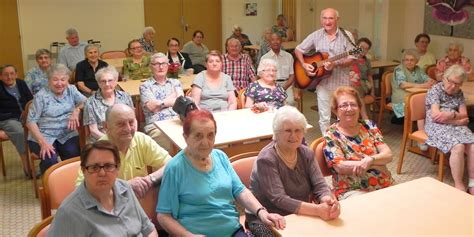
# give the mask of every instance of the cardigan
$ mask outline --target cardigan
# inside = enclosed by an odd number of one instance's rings
[[[16,85],[20,94],[20,98],[19,103],[20,101],[21,109],[18,105],[16,98],[12,95],[8,93],[6,89],[6,85],[2,81],[0,84],[0,121],[11,119],[19,119],[23,110],[28,102],[34,98],[28,87],[25,81],[17,78],[16,81]]]

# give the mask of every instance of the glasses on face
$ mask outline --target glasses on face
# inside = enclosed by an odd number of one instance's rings
[[[277,69],[266,69],[261,71],[266,72],[273,72],[273,73],[277,72]]]
[[[163,67],[170,65],[168,64],[170,63],[166,62],[161,63],[157,62],[155,63],[150,63],[154,66]]]
[[[338,108],[343,110],[347,110],[351,107],[352,108],[357,108],[359,107],[357,103],[345,103],[338,105]]]
[[[113,163],[107,163],[103,165],[96,164],[92,164],[92,165],[85,166],[85,170],[86,169],[88,173],[93,174],[93,173],[97,173],[102,169],[106,172],[111,172],[115,171],[118,167],[118,165]]]
[[[449,78],[445,78],[445,81],[449,84],[447,85],[453,86],[457,88],[461,87],[463,83],[461,82],[457,82],[453,81],[450,79]]]
[[[111,80],[99,80],[99,83],[102,84],[110,84],[116,80],[109,79]]]

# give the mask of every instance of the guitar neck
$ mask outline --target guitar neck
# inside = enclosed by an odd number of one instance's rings
[[[329,62],[333,62],[339,60],[348,56],[349,54],[349,52],[344,52],[344,53],[334,56],[325,60],[320,61],[320,63]]]

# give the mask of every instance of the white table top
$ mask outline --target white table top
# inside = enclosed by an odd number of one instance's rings
[[[249,109],[242,109],[237,110],[213,113],[215,119],[217,124],[217,130],[215,142],[215,146],[219,146],[261,139],[269,138],[273,135],[272,126],[273,119],[275,112],[254,113]],[[183,136],[182,123],[178,118],[168,120],[154,122],[155,126],[168,136],[173,143],[180,149],[186,148],[186,144]]]
[[[124,91],[128,93],[129,95],[134,96],[138,96],[140,93],[139,88],[142,82],[143,82],[147,79],[144,79],[140,80],[127,80],[126,82],[122,81],[118,82],[118,86]],[[193,81],[196,75],[192,75],[188,76],[187,75],[183,75],[178,78],[178,79],[182,84],[183,90],[186,91],[190,89]]]
[[[341,201],[341,214],[339,218],[327,222],[315,217],[292,215],[286,216],[287,228],[279,232],[284,236],[363,236],[470,236],[474,236],[474,197],[432,178],[425,177],[391,187]]]

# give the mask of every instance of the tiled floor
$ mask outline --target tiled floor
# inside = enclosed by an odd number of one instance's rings
[[[40,207],[39,200],[34,197],[31,181],[26,179],[23,175],[19,158],[10,142],[3,142],[4,152],[6,159],[7,175],[6,179],[0,178],[0,237],[21,236],[25,236],[34,224],[40,221]],[[437,177],[437,165],[432,165],[428,159],[409,153],[406,156],[402,174],[398,176],[395,172],[399,154],[399,149],[403,130],[403,126],[390,124],[388,115],[386,115],[381,127],[386,141],[392,149],[394,156],[394,160],[388,165],[397,183],[401,183],[424,176]],[[318,118],[317,113],[309,108],[315,104],[315,95],[308,92],[304,94],[304,112],[309,122],[315,127],[308,131],[306,137],[307,141],[311,142],[316,138],[321,136],[317,122]],[[445,182],[452,185],[453,182],[448,169],[445,175]]]

